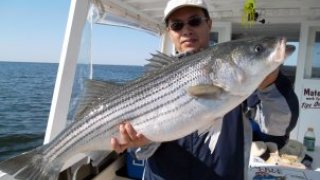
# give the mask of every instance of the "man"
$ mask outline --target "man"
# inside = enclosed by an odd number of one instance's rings
[[[124,143],[120,144],[118,140],[114,138],[111,141],[113,147],[116,152],[122,152],[128,148],[132,149],[134,155],[140,159],[147,159],[144,174],[144,179],[168,180],[191,179],[224,179],[228,180],[245,179],[248,165],[249,154],[248,154],[251,142],[251,129],[247,118],[243,118],[243,106],[239,106],[224,116],[221,133],[216,145],[215,149],[212,154],[206,142],[205,144],[205,136],[200,136],[195,132],[183,138],[174,141],[161,143],[152,143],[141,134],[138,134],[128,122],[120,125],[119,130]],[[164,12],[164,18],[170,38],[179,54],[193,53],[209,47],[209,35],[212,25],[212,21],[209,16],[206,4],[203,0],[170,0],[167,5]],[[276,123],[283,120],[282,127],[283,132],[277,132],[274,137],[288,135],[291,129],[286,128],[289,124],[294,125],[297,117],[293,116],[290,110],[292,110],[287,102],[288,98],[296,98],[290,86],[283,87],[280,83],[287,82],[283,75],[277,70],[269,75],[260,86],[255,97],[260,101],[256,104],[250,104],[251,108],[256,105],[264,104],[266,99],[267,107],[261,106],[260,117],[263,117],[263,127],[264,132],[268,133],[272,127],[268,127],[264,122],[272,121]],[[281,108],[281,112],[277,112],[277,109],[264,109],[279,106],[285,106]],[[282,89],[288,89],[280,93],[278,86]]]

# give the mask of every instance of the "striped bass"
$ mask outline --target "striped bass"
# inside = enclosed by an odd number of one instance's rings
[[[195,131],[201,134],[209,131],[210,147],[213,150],[221,128],[222,117],[241,103],[256,90],[265,77],[281,65],[285,58],[294,51],[294,47],[286,44],[285,38],[265,37],[233,41],[219,44],[194,54],[183,57],[178,60],[160,53],[154,56],[149,65],[153,70],[140,78],[121,86],[108,83],[90,82],[74,122],[66,128],[49,143],[23,154],[4,161],[0,163],[0,170],[13,176],[18,179],[56,179],[64,163],[72,156],[79,153],[90,153],[90,152],[111,150],[110,137],[120,138],[118,126],[126,120],[130,122],[136,131],[154,142],[161,142],[174,140],[185,136]]]

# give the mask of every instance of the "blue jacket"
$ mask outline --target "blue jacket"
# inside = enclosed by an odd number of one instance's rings
[[[215,179],[238,180],[236,179],[242,180],[244,176],[243,171],[238,169],[244,166],[244,153],[243,149],[244,145],[243,138],[243,125],[241,117],[241,111],[239,107],[228,113],[224,118],[221,133],[215,149],[212,155],[207,143],[204,143],[206,135],[200,136],[195,132],[181,139],[175,141],[163,143],[160,146],[152,156],[146,160],[144,179],[157,180],[185,180],[189,179],[196,180],[211,180]]]

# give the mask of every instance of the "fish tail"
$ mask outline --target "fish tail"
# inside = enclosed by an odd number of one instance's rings
[[[38,179],[45,180],[53,180],[58,178],[60,170],[60,168],[55,168],[55,167],[52,162],[48,162],[48,161],[44,159],[43,153],[44,147],[41,147],[22,154],[4,161],[0,162],[0,171],[1,171],[10,175],[17,179],[30,179],[34,180]]]

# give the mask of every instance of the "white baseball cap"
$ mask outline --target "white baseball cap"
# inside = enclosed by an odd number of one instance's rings
[[[163,20],[165,21],[169,16],[172,13],[176,10],[183,7],[188,6],[190,6],[202,8],[208,10],[206,3],[205,4],[204,0],[169,0],[164,11],[164,15]]]

